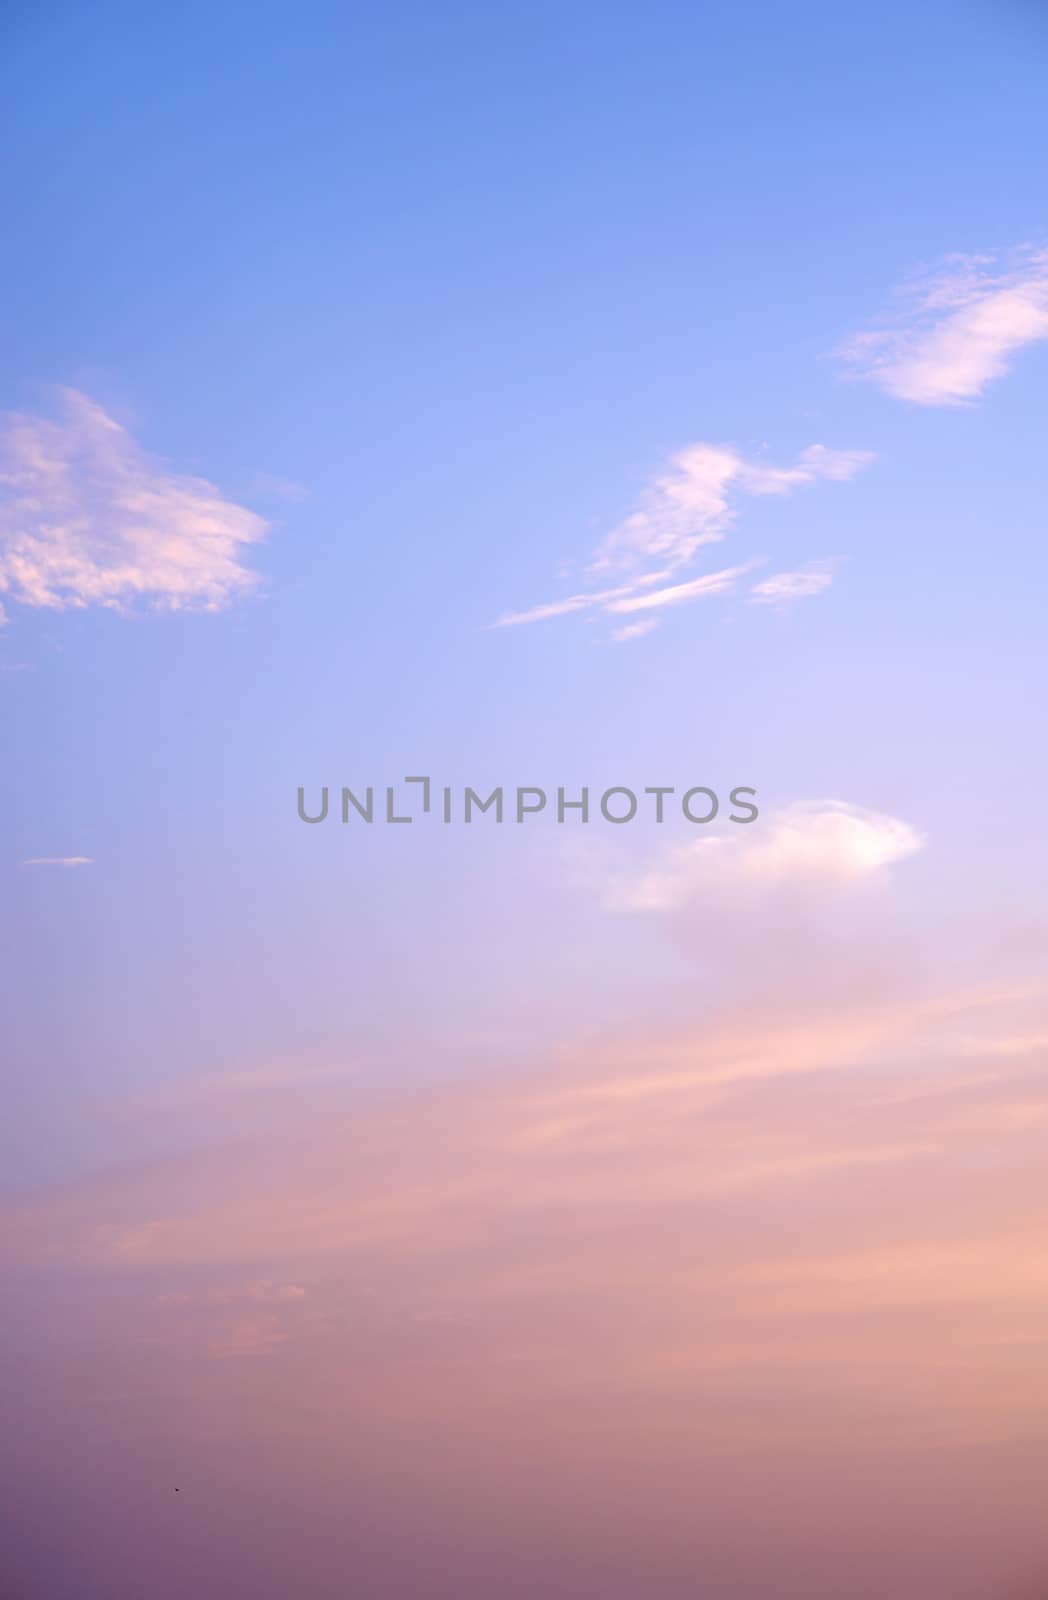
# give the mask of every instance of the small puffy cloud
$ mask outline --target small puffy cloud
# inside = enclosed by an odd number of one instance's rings
[[[869,878],[922,849],[925,839],[911,824],[886,814],[834,800],[797,803],[765,819],[667,848],[642,873],[613,882],[608,900],[616,909],[673,911],[712,893],[840,889]]]
[[[732,447],[699,442],[676,454],[643,492],[637,508],[599,543],[585,574],[591,583],[617,575],[618,582],[611,587],[595,587],[498,618],[496,628],[532,623],[587,610],[615,615],[683,604],[729,590],[754,563],[748,562],[690,580],[673,582],[703,547],[723,540],[737,517],[739,500],[748,497],[785,496],[822,480],[845,482],[874,458],[868,451],[834,450],[818,444],[806,448],[791,465],[780,467],[748,460]],[[619,642],[641,636],[638,629],[619,628],[612,636]]]
[[[93,859],[85,856],[69,856],[67,857],[45,857],[29,858],[22,863],[27,866],[55,866],[63,868],[75,868],[94,863]]]
[[[0,418],[0,593],[22,605],[59,610],[97,606],[123,610],[141,601],[161,610],[217,611],[257,586],[258,576],[242,564],[246,548],[264,538],[268,525],[261,517],[229,500],[206,479],[173,474],[149,457],[102,407],[77,391],[65,390],[62,415],[56,420],[28,414],[7,414]]]
[[[895,321],[855,335],[839,353],[858,376],[876,383],[894,397],[924,406],[960,406],[975,400],[990,382],[1005,375],[1015,355],[1025,346],[1048,338],[1048,251],[1026,249],[1005,266],[994,256],[949,257],[942,270],[907,290],[901,314]]]
[[[810,564],[798,570],[774,574],[753,587],[750,592],[753,602],[768,604],[784,604],[798,599],[812,597],[822,593],[829,588],[833,580],[832,571],[825,564]]]

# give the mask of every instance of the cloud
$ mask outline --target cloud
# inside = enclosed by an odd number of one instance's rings
[[[166,1308],[179,1308],[197,1305],[216,1306],[268,1303],[293,1303],[305,1299],[307,1292],[304,1287],[294,1284],[278,1284],[268,1280],[258,1280],[241,1285],[197,1291],[176,1291],[160,1295],[155,1303]]]
[[[616,586],[590,589],[500,617],[494,626],[503,627],[531,623],[588,610],[618,614],[680,604],[728,591],[752,561],[682,583],[666,583],[693,561],[702,547],[722,541],[737,517],[737,501],[744,497],[783,496],[823,480],[845,482],[874,458],[868,451],[833,450],[818,444],[806,448],[791,466],[775,467],[760,461],[747,461],[735,448],[699,442],[676,454],[641,495],[638,507],[600,542],[585,573],[590,582],[614,574],[621,578]],[[640,637],[640,631],[622,628],[612,636],[619,641]]]
[[[775,468],[759,462],[747,462],[734,448],[698,443],[678,453],[642,495],[640,507],[602,541],[590,568],[591,572],[630,568],[639,561],[657,561],[673,569],[688,564],[701,546],[722,540],[737,514],[731,495],[785,495],[823,479],[845,481],[873,458],[863,451],[834,451],[818,444],[805,449],[792,467]]]
[[[541,604],[526,611],[506,613],[493,625],[497,627],[514,626],[552,618],[591,608],[610,608],[614,602],[632,595],[641,589],[666,579],[669,575],[669,571],[659,571],[640,577],[633,583],[612,588],[574,594],[561,600]]]
[[[823,995],[815,1005],[780,1007],[757,995],[701,1025],[650,1028],[637,1038],[609,1033],[517,1078],[474,1078],[337,1106],[323,1090],[309,1089],[290,1107],[282,1127],[264,1140],[201,1142],[198,1121],[181,1124],[180,1154],[129,1163],[0,1207],[2,1260],[181,1270],[193,1282],[200,1271],[235,1268],[238,1278],[150,1297],[158,1311],[178,1317],[304,1313],[321,1298],[321,1258],[333,1255],[373,1280],[401,1264],[413,1272],[427,1258],[444,1282],[471,1249],[486,1257],[478,1278],[506,1285],[507,1262],[496,1235],[516,1242],[524,1281],[536,1247],[555,1263],[572,1239],[585,1257],[594,1218],[605,1217],[613,1271],[623,1222],[649,1216],[648,1244],[668,1241],[653,1216],[710,1196],[711,1267],[724,1219],[714,1196],[743,1186],[776,1188],[784,1180],[856,1168],[855,1194],[863,1195],[863,1167],[935,1154],[942,1135],[970,1150],[985,1135],[1043,1140],[1048,1119],[1013,1114],[1046,1103],[1042,1061],[998,1059],[989,1071],[973,1072],[958,1055],[956,1025],[985,1016],[991,1040],[1022,1025],[1030,997],[992,983],[904,997],[885,986],[861,1006]],[[310,1285],[308,1295],[300,1279],[239,1276],[251,1262],[294,1261]],[[1043,987],[1034,998],[1043,1017]]]
[[[267,1304],[271,1302],[288,1302],[306,1298],[306,1290],[298,1283],[275,1283],[266,1278],[259,1278],[250,1283],[239,1283],[228,1288],[213,1288],[196,1292],[180,1290],[170,1294],[160,1294],[157,1299],[158,1306],[236,1306],[242,1304]]]
[[[295,1324],[286,1314],[290,1308],[300,1308],[308,1290],[297,1284],[276,1282],[267,1278],[250,1281],[203,1288],[171,1291],[154,1297],[153,1305],[165,1315],[171,1339],[205,1348],[212,1356],[229,1357],[269,1355],[288,1341]]]
[[[875,382],[896,398],[926,406],[959,406],[975,400],[990,382],[1005,375],[1014,356],[1025,346],[1048,338],[1048,251],[1025,249],[1003,267],[994,256],[949,257],[942,270],[908,289],[899,321],[857,334],[838,352],[860,378]]]
[[[642,494],[640,506],[606,536],[598,547],[590,571],[595,572],[626,568],[640,560],[656,560],[674,567],[688,562],[702,545],[721,540],[731,519],[729,492],[740,471],[741,459],[733,449],[698,442],[677,454]]]
[[[587,609],[595,609],[614,615],[681,604],[705,596],[724,593],[733,587],[738,577],[751,569],[754,563],[721,570],[684,583],[656,589],[649,587],[668,576],[665,571],[646,575],[630,585],[571,596],[562,601],[543,604],[525,612],[505,614],[494,626],[501,627],[522,625]],[[642,628],[620,629],[613,638],[637,637],[657,625],[657,620],[651,620]]]
[[[768,604],[783,604],[798,599],[812,597],[822,593],[832,585],[833,573],[826,565],[810,564],[798,570],[774,574],[753,587],[750,592],[753,602]]]
[[[269,1356],[287,1341],[288,1336],[285,1330],[281,1329],[273,1317],[264,1316],[239,1319],[221,1330],[211,1346],[212,1353],[220,1357],[233,1358]]]
[[[26,866],[56,866],[66,868],[75,868],[94,863],[93,859],[85,856],[72,856],[68,857],[52,857],[30,858],[21,863]]]
[[[60,419],[10,413],[0,418],[0,592],[19,604],[58,610],[94,606],[123,610],[140,601],[162,610],[217,611],[257,586],[258,577],[241,563],[244,549],[264,538],[268,525],[261,517],[231,501],[205,479],[173,474],[151,459],[100,405],[76,391],[65,389]]]
[[[626,642],[646,636],[658,626],[659,618],[647,618],[637,622],[626,625],[616,630],[612,636],[615,642]]]
[[[921,850],[925,839],[912,825],[888,815],[836,800],[796,803],[754,825],[736,825],[730,833],[707,835],[662,850],[653,864],[631,877],[614,879],[607,898],[617,910],[672,911],[715,893],[761,890],[834,889],[856,883]]]
[[[752,562],[745,565],[727,569],[679,584],[650,591],[643,591],[618,598],[607,605],[607,610],[613,613],[627,613],[682,604],[703,596],[723,593],[732,588],[739,577],[751,568]]]

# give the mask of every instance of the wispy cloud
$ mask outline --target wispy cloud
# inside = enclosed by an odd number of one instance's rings
[[[175,1291],[161,1294],[155,1303],[166,1308],[178,1308],[198,1305],[213,1306],[233,1306],[245,1304],[295,1303],[305,1298],[307,1291],[301,1286],[294,1284],[278,1284],[268,1280],[257,1280],[246,1284],[196,1291]]]
[[[837,800],[796,803],[760,821],[759,827],[736,826],[726,833],[708,835],[667,847],[639,873],[613,880],[608,892],[609,903],[619,910],[672,911],[723,891],[836,889],[861,881],[921,850],[925,840],[919,831],[904,820]]]
[[[696,443],[677,454],[644,492],[637,509],[606,536],[598,547],[589,571],[630,570],[640,563],[656,561],[672,569],[688,564],[701,546],[721,540],[737,516],[736,500],[741,496],[785,495],[824,479],[845,481],[873,458],[864,451],[835,451],[818,444],[805,449],[791,467],[779,468],[747,460],[732,447]]]
[[[783,604],[799,599],[817,596],[829,588],[833,580],[832,570],[826,563],[811,563],[800,569],[774,574],[753,587],[750,592],[751,599],[757,603],[772,604]]]
[[[644,637],[658,625],[658,618],[647,618],[634,623],[628,624],[616,630],[612,636],[615,642],[626,642]]]
[[[754,563],[749,562],[743,565],[723,570],[681,583],[652,590],[642,589],[628,593],[608,603],[606,608],[609,612],[619,614],[679,605],[704,596],[724,593],[734,586],[738,578],[751,569]]]
[[[63,868],[74,868],[92,864],[94,859],[84,856],[70,856],[68,857],[45,857],[29,858],[21,863],[26,866],[55,866]]]
[[[306,1289],[299,1285],[262,1279],[241,1284],[170,1292],[157,1296],[154,1305],[172,1321],[174,1334],[180,1343],[199,1343],[213,1356],[225,1358],[269,1356],[288,1341],[293,1325],[286,1313],[293,1308],[298,1308],[308,1295]]]
[[[100,606],[121,610],[141,601],[163,610],[219,610],[257,585],[258,577],[241,563],[245,548],[263,538],[268,524],[253,512],[231,501],[205,479],[173,474],[154,461],[101,406],[77,391],[65,390],[58,420],[27,414],[7,414],[0,418],[0,593],[25,606],[60,609]]]
[[[874,458],[868,451],[832,450],[818,444],[806,448],[791,466],[780,467],[745,459],[735,448],[699,442],[676,454],[643,492],[636,509],[600,541],[587,568],[586,578],[592,585],[613,576],[619,580],[613,587],[594,587],[520,611],[505,613],[494,626],[503,627],[532,623],[584,611],[620,614],[675,606],[732,590],[738,579],[758,563],[752,560],[684,582],[668,582],[693,562],[701,548],[722,541],[738,515],[738,502],[745,497],[782,496],[824,480],[846,481]],[[612,635],[619,642],[642,636],[639,628],[622,627]],[[651,618],[643,631],[648,633],[657,621]]]
[[[875,382],[896,398],[925,406],[958,406],[975,400],[990,382],[1005,375],[1014,356],[1025,346],[1048,338],[1048,250],[1025,249],[1005,264],[994,255],[950,256],[938,272],[906,288],[900,316],[852,337],[838,353],[861,378]]]
[[[478,1527],[477,1507],[499,1519],[490,1581],[462,1578],[461,1594],[504,1593],[504,1529],[525,1496],[552,1529],[561,1572],[566,1528],[626,1529],[611,1558],[627,1575],[567,1591],[608,1596],[687,1593],[688,1573],[710,1569],[710,1528],[721,1525],[746,1550],[762,1494],[805,1549],[832,1557],[828,1526],[848,1554],[823,1583],[774,1547],[708,1589],[717,1595],[995,1595],[1003,1591],[962,1579],[990,1524],[1010,1550],[1018,1527],[1040,1530],[1048,1417],[1045,1370],[1048,1117],[1043,1060],[996,1059],[988,1070],[957,1057],[956,1030],[982,1027],[990,1041],[1044,1027],[1044,1003],[950,987],[907,998],[880,984],[865,1006],[839,1005],[820,990],[801,1010],[747,1003],[700,1026],[610,1031],[557,1061],[418,1087],[384,1079],[338,1110],[316,1085],[290,1098],[286,1122],[267,1139],[217,1138],[209,1118],[173,1125],[163,1151],[0,1203],[0,1247],[12,1437],[84,1438],[98,1462],[116,1550],[128,1550],[127,1504],[156,1502],[159,1470],[196,1516],[230,1482],[246,1492],[232,1507],[255,1537],[261,1506],[275,1523],[246,1589],[264,1594],[293,1514],[325,1550],[350,1482],[358,1498],[374,1480],[375,1578],[362,1592],[418,1593],[416,1550],[390,1581],[404,1496],[382,1523],[391,1481],[417,1491],[443,1527]],[[84,1479],[83,1459],[57,1447],[42,1453],[49,1488]],[[235,1290],[257,1279],[309,1289],[289,1303]],[[361,1518],[353,1518],[337,1571],[361,1571]],[[698,1484],[705,1514],[689,1544],[675,1519],[692,1513]],[[270,1592],[300,1592],[298,1552]],[[518,1595],[548,1591],[549,1568],[527,1572]],[[890,1562],[877,1566],[887,1516],[899,1525]],[[183,1296],[156,1303],[158,1277]],[[446,1449],[452,1423],[463,1448]]]

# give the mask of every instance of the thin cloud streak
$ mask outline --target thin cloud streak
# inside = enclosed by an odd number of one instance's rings
[[[93,864],[93,858],[82,856],[71,856],[69,857],[47,857],[27,858],[22,864],[26,866],[55,866],[63,868],[75,868]]]
[[[498,628],[519,625],[551,618],[590,608],[610,608],[615,601],[631,596],[639,590],[662,581],[670,575],[669,569],[650,573],[637,579],[632,583],[613,588],[575,594],[562,600],[542,604],[523,612],[506,613],[491,626]]]
[[[614,641],[620,643],[627,642],[644,637],[658,626],[659,618],[647,618],[635,623],[628,624],[613,632],[612,637]]]
[[[754,603],[781,605],[800,599],[813,597],[825,592],[833,582],[833,572],[825,565],[812,564],[797,570],[774,574],[753,587],[749,594]]]
[[[733,587],[739,577],[752,569],[753,562],[741,566],[730,568],[679,584],[649,592],[633,593],[610,602],[605,609],[616,614],[680,605],[708,595],[724,594]]]

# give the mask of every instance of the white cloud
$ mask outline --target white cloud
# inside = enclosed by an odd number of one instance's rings
[[[753,562],[740,566],[726,569],[675,585],[653,590],[643,590],[619,597],[607,604],[606,609],[613,613],[627,613],[682,604],[704,596],[723,593],[732,588],[739,577],[752,568]]]
[[[846,482],[875,458],[872,452],[857,450],[832,450],[819,443],[805,449],[791,468],[773,468],[760,464],[742,464],[741,481],[747,493],[755,495],[788,494],[795,488],[810,486],[821,480]]]
[[[645,636],[659,626],[659,619],[652,617],[628,624],[616,630],[612,636],[615,642],[628,642]]]
[[[230,501],[205,479],[172,474],[151,459],[102,407],[77,391],[65,390],[63,414],[58,421],[29,414],[7,414],[0,418],[0,592],[22,605],[60,609],[94,606],[123,609],[141,600],[163,610],[218,610],[257,585],[257,575],[240,563],[245,547],[264,538],[268,525],[260,516]]]
[[[759,890],[840,888],[874,876],[884,868],[921,850],[925,839],[912,825],[886,814],[833,800],[797,803],[765,819],[742,825],[725,824],[731,831],[705,835],[662,851],[654,863],[641,873],[612,883],[609,902],[618,909],[669,911],[679,908],[713,892]]]
[[[598,572],[629,567],[637,562],[656,560],[675,567],[688,562],[702,545],[721,540],[731,517],[729,489],[740,474],[741,458],[730,448],[698,443],[678,453],[642,494],[640,506],[605,537],[598,547],[590,571]]]
[[[839,353],[861,377],[875,382],[896,398],[927,406],[959,406],[976,399],[990,382],[1005,375],[1015,354],[1028,344],[1048,339],[1048,251],[1026,249],[1004,267],[993,256],[951,257],[940,272],[909,289],[901,318],[896,323],[857,334]]]
[[[701,546],[722,540],[737,514],[732,495],[784,495],[823,479],[846,481],[873,458],[863,451],[834,451],[818,444],[805,449],[791,467],[775,468],[760,462],[749,462],[731,447],[697,443],[678,453],[642,494],[640,506],[599,544],[591,570],[628,569],[638,562],[656,561],[673,569],[688,564]]]
[[[68,857],[56,857],[30,858],[24,861],[22,865],[31,866],[56,866],[66,868],[74,868],[94,863],[92,858],[81,856],[72,856]]]
[[[751,597],[755,602],[769,604],[780,604],[802,598],[812,597],[824,592],[833,582],[833,573],[826,565],[810,564],[802,569],[774,574],[752,588]]]
[[[500,617],[495,627],[521,625],[589,610],[618,614],[686,603],[708,595],[727,592],[752,561],[681,583],[666,582],[693,562],[700,548],[723,540],[737,515],[737,502],[742,497],[783,496],[823,480],[846,481],[873,459],[871,452],[833,450],[818,444],[806,448],[789,467],[773,467],[761,461],[747,461],[735,448],[699,442],[676,454],[643,492],[637,509],[599,542],[586,574],[592,580],[618,573],[620,580],[616,586],[590,589]],[[641,636],[639,630],[618,629],[613,636],[617,641]]]
[[[663,580],[670,575],[667,571],[659,571],[639,578],[633,583],[609,589],[579,593],[567,597],[561,600],[542,604],[523,612],[506,613],[495,623],[495,627],[515,626],[560,616],[585,609],[610,607],[611,603],[634,594],[637,590]]]

